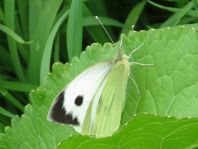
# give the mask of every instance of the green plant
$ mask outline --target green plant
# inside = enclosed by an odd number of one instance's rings
[[[63,87],[67,83],[79,73],[87,67],[99,61],[107,59],[111,57],[113,53],[113,48],[106,44],[103,48],[99,45],[93,45],[86,49],[89,51],[82,54],[80,59],[74,58],[70,65],[54,64],[52,72],[45,81],[44,77],[50,72],[52,64],[59,61],[66,62],[71,61],[74,56],[79,56],[82,50],[86,47],[87,43],[98,42],[103,44],[109,40],[104,31],[99,29],[98,23],[93,16],[98,14],[114,40],[118,39],[120,33],[128,34],[134,24],[136,30],[154,28],[172,27],[177,25],[195,23],[197,22],[198,4],[196,0],[173,0],[170,2],[165,1],[160,4],[149,1],[132,2],[127,0],[122,2],[117,0],[112,2],[95,0],[91,1],[83,1],[79,0],[75,1],[51,0],[47,1],[21,0],[20,1],[8,0],[0,1],[0,96],[0,135],[0,148],[54,148],[60,141],[65,139],[69,136],[75,134],[71,128],[67,126],[61,126],[51,123],[46,120],[46,115],[53,98]],[[143,41],[147,43],[144,48],[135,55],[135,59],[146,62],[159,64],[154,69],[140,68],[135,67],[133,71],[139,86],[144,96],[137,96],[134,88],[130,82],[127,97],[127,101],[131,101],[126,107],[123,117],[122,124],[131,121],[127,128],[131,128],[133,121],[134,114],[145,112],[159,116],[172,116],[177,117],[173,121],[178,123],[182,122],[178,118],[192,117],[197,118],[196,95],[196,91],[193,90],[193,84],[197,79],[197,70],[196,61],[197,47],[196,43],[197,23],[183,27],[173,28],[168,29],[137,33],[130,32],[129,37],[125,38],[123,46],[127,53]],[[169,101],[174,95],[180,95],[182,101],[178,103],[173,102],[172,108],[167,108]],[[198,144],[186,140],[187,146],[192,148]],[[132,4],[124,9],[120,7],[124,2]],[[70,141],[77,139],[90,140],[85,137],[77,136]],[[162,11],[161,15],[149,12],[155,8],[155,11]],[[36,91],[30,94],[30,100],[27,94],[33,89],[35,89],[40,86]],[[139,117],[143,120],[151,117],[155,121],[155,117],[151,116]],[[196,122],[196,119],[189,119],[186,123]],[[161,119],[161,124],[168,119],[166,117]],[[159,77],[159,81],[153,82],[155,77]],[[4,134],[4,128],[10,125],[10,120],[12,128],[7,127]],[[21,118],[14,115],[20,115],[24,113]],[[171,78],[177,79],[171,83]],[[188,130],[198,130],[193,127]],[[110,14],[116,19],[109,18]],[[119,14],[115,13],[119,7]],[[29,105],[24,110],[25,104]],[[62,144],[68,144],[67,140]],[[155,104],[153,98],[157,99]],[[160,86],[163,90],[159,91]],[[182,91],[182,94],[176,94]],[[150,87],[151,91],[146,88]],[[160,105],[155,107],[154,104]],[[159,76],[155,75],[159,72]]]
[[[135,115],[139,113],[147,113],[157,115],[155,116],[143,116],[137,123],[143,127],[147,125],[146,121],[151,118],[155,121],[150,123],[154,123],[157,118],[160,124],[168,121],[170,116],[175,117],[171,123],[178,123],[178,127],[182,125],[186,126],[197,123],[197,119],[178,120],[181,118],[192,117],[196,118],[198,114],[197,111],[197,105],[193,103],[196,101],[197,94],[196,90],[197,86],[197,58],[197,36],[196,29],[191,27],[177,27],[170,29],[153,30],[140,32],[135,32],[131,31],[128,36],[123,39],[123,48],[127,54],[138,45],[144,41],[144,46],[134,55],[134,59],[139,62],[148,63],[154,63],[156,67],[150,68],[141,68],[137,66],[132,69],[132,72],[136,79],[141,91],[141,96],[136,92],[132,82],[129,82],[127,92],[127,103],[122,118],[122,125],[127,129],[131,129],[136,122]],[[22,118],[16,117],[12,120],[12,127],[6,128],[5,130],[5,134],[1,134],[0,141],[0,146],[3,148],[30,148],[34,145],[34,148],[55,148],[60,141],[68,138],[68,142],[70,142],[69,135],[76,135],[70,126],[64,125],[58,125],[47,120],[47,115],[50,105],[55,97],[66,84],[81,72],[89,66],[101,61],[112,58],[115,52],[114,46],[113,48],[111,44],[105,44],[103,47],[98,44],[94,44],[87,48],[85,52],[81,54],[80,59],[76,57],[71,61],[71,64],[65,64],[65,65],[58,63],[53,66],[53,72],[49,74],[43,84],[36,90],[30,94],[32,105],[28,105]],[[90,140],[89,138],[81,136],[76,136],[70,140],[82,140],[82,143]],[[122,139],[118,136],[126,131],[121,131],[109,140]],[[197,132],[197,127],[190,127],[185,132],[193,131]],[[191,141],[186,143],[188,146],[197,145],[192,139]],[[169,130],[169,126],[160,125],[158,129],[163,131],[164,127]],[[123,125],[131,121],[129,125],[125,126]],[[192,134],[191,138],[197,137]],[[173,131],[171,130],[165,133],[170,133]],[[163,116],[165,118],[160,118],[159,116]],[[170,129],[173,127],[170,123]],[[134,143],[139,143],[134,140]]]
[[[81,0],[74,2],[71,7],[70,1],[65,1],[61,0],[55,1],[51,0],[46,2],[45,0],[39,1],[27,0],[17,1],[12,0],[6,1],[6,0],[0,3],[0,32],[1,30],[0,38],[2,39],[0,42],[0,93],[2,96],[4,101],[0,101],[4,106],[0,108],[0,118],[1,130],[3,130],[4,126],[9,125],[11,117],[15,114],[19,114],[23,113],[23,109],[25,104],[29,103],[28,93],[33,89],[35,89],[43,82],[44,78],[50,70],[52,63],[59,61],[67,61],[73,57],[80,54],[82,45],[82,30],[83,26],[97,42],[103,42],[107,40],[105,33],[101,30],[94,30],[97,28],[92,26],[98,25],[88,7]],[[124,24],[110,18],[102,17],[101,19],[105,25],[106,24],[120,27]],[[73,54],[74,45],[78,45],[74,53]],[[84,16],[81,10],[80,12],[76,10],[83,9],[84,11]],[[76,11],[78,12],[78,16],[74,15]],[[69,20],[68,25],[67,27],[67,19]],[[78,22],[83,19],[83,22]],[[73,38],[66,38],[67,36]],[[73,20],[74,17],[77,20]],[[68,60],[67,54],[69,58]]]

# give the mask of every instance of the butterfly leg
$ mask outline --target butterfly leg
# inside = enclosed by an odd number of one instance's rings
[[[128,58],[132,58],[131,57],[138,49],[144,45],[144,43],[141,44],[137,47],[129,54]]]
[[[154,66],[154,64],[148,64],[136,62],[132,62],[129,64],[133,65],[133,64],[137,65],[146,66]]]
[[[138,86],[136,82],[133,78],[133,77],[129,75],[129,77],[135,86],[135,87],[137,90],[139,95],[140,95],[140,91]]]

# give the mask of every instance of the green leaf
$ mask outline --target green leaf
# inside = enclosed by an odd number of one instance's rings
[[[7,35],[8,44],[9,50],[11,56],[12,64],[13,65],[18,78],[22,81],[25,81],[25,77],[24,75],[23,68],[20,61],[18,52],[17,47],[16,41],[9,37],[11,36]],[[15,1],[13,0],[9,0],[11,1],[4,1],[4,11],[5,9],[4,16],[4,24],[8,27],[13,30],[15,30]]]
[[[177,118],[172,120],[180,125],[175,125],[173,130],[180,130],[180,126],[184,126],[188,121],[184,123],[176,119],[189,117],[198,118],[198,83],[198,65],[197,61],[198,57],[198,40],[197,29],[187,26],[180,26],[172,28],[166,28],[158,30],[143,31],[139,32],[131,31],[128,36],[124,36],[122,48],[127,55],[140,44],[145,43],[133,56],[133,60],[143,63],[151,63],[156,65],[152,67],[147,67],[133,66],[131,72],[135,78],[140,89],[141,95],[138,94],[132,82],[128,81],[126,104],[121,123],[121,128],[126,126],[123,125],[131,120],[129,129],[139,131],[134,126],[140,127],[139,123],[131,121],[137,113],[145,113],[154,114],[158,116],[173,116]],[[47,76],[43,84],[35,91],[31,92],[30,97],[32,105],[26,106],[24,114],[21,118],[17,117],[13,118],[11,126],[6,128],[4,133],[0,134],[0,147],[3,149],[27,148],[42,149],[52,149],[56,148],[60,141],[65,140],[70,136],[75,134],[69,125],[59,125],[47,120],[48,111],[52,102],[60,91],[74,78],[87,68],[99,62],[111,59],[114,57],[116,49],[110,43],[103,46],[99,44],[93,44],[87,48],[86,51],[81,54],[79,58],[74,57],[70,64],[65,64],[57,63],[53,65],[52,73]],[[157,133],[151,137],[159,139],[160,135],[166,134],[167,128],[165,122],[173,119],[163,118],[149,116],[148,119],[143,119],[142,126],[148,122],[151,124],[143,130],[153,130],[150,132]],[[189,131],[188,128],[182,136],[178,131],[178,139],[182,139],[186,134],[190,140],[186,139],[179,145],[196,145],[192,140],[194,136],[194,130],[197,135],[197,125],[193,126],[195,120],[190,118]],[[146,138],[145,142],[136,139],[137,136],[129,139],[123,138],[127,141],[124,145],[134,144],[138,140],[139,144],[152,142],[151,146],[157,146],[160,142],[150,139],[151,136],[145,133]],[[120,140],[116,136],[112,136],[105,143],[111,144]],[[158,124],[156,119],[159,119],[160,123],[159,127],[152,127]],[[154,131],[160,129],[161,134]],[[174,139],[172,144],[167,144],[174,147]],[[87,137],[81,140],[91,139]],[[127,133],[122,135],[128,135]],[[170,141],[165,139],[164,141]],[[118,146],[112,146],[115,148]],[[192,126],[192,131],[190,131]]]
[[[4,32],[14,39],[16,41],[19,43],[23,44],[27,44],[28,42],[25,41],[18,35],[12,30],[8,27],[4,25],[0,24],[0,30]]]
[[[5,127],[5,125],[4,124],[0,122],[0,133],[3,132],[3,131]]]
[[[165,10],[175,13],[179,12],[183,9],[182,8],[178,8],[165,6],[159,4],[152,1],[148,0],[148,4],[149,3],[154,6],[159,8]],[[198,11],[196,10],[189,10],[187,13],[188,16],[197,17],[198,17]],[[193,2],[195,9],[196,7],[196,2],[195,1],[197,0],[194,0]]]
[[[141,13],[142,12],[144,7],[146,3],[146,0],[143,0],[137,4],[130,12],[128,15],[126,20],[124,24],[124,28],[122,29],[122,33],[126,34],[131,30],[133,25],[136,25],[137,22],[139,17],[140,17]]]
[[[198,9],[198,1],[196,0],[192,0],[193,2],[193,4],[196,9],[197,11]]]
[[[123,27],[123,24],[120,22],[116,20],[110,18],[104,17],[99,17],[103,25],[107,25],[119,27]],[[83,26],[91,26],[100,25],[98,21],[97,19],[96,21],[96,18],[92,16],[87,16],[89,17],[84,17],[83,22]]]
[[[175,26],[178,25],[181,20],[193,7],[193,3],[191,2],[189,2],[186,6],[176,13],[174,14],[161,25],[161,27]]]
[[[3,65],[13,69],[11,61],[11,58],[7,50],[0,45],[0,55],[1,59],[0,57],[0,63],[4,64]]]
[[[56,20],[56,18],[58,11],[59,10],[63,0],[52,0],[44,1],[46,0],[42,0],[40,1],[29,1],[29,7],[30,5],[29,12],[29,17],[30,21],[29,25],[30,39],[33,40],[33,41],[30,48],[30,51],[29,68],[28,71],[29,76],[28,78],[31,83],[38,84],[40,83],[40,74],[41,60],[43,56],[44,52],[44,49],[49,36],[50,36],[51,30]]]
[[[86,30],[89,34],[94,40],[96,42],[100,43],[104,43],[110,40],[109,39],[109,38],[104,31],[105,30],[100,29],[100,31],[97,26],[89,26],[84,28],[86,29]],[[83,5],[84,15],[88,17],[90,16],[94,16],[93,15],[92,13],[86,5]]]
[[[41,60],[41,64],[40,77],[40,82],[42,83],[44,78],[50,70],[50,68],[51,54],[52,50],[53,42],[56,34],[60,26],[66,18],[68,15],[69,11],[66,11],[66,12],[62,14],[62,15],[58,20],[56,24],[54,25],[50,34],[45,45],[43,53],[43,56]]]
[[[68,20],[67,31],[67,50],[69,59],[71,62],[71,59],[75,56],[79,56],[82,49],[82,32],[83,14],[83,0],[74,0],[71,5],[70,12]]]
[[[22,112],[23,112],[24,107],[23,104],[22,104],[12,95],[6,90],[4,89],[0,89],[0,93],[7,99],[7,101],[11,103]]]
[[[127,101],[124,114],[123,115],[122,123],[124,123],[131,119],[133,114],[146,112],[152,114],[156,114],[160,116],[174,116],[178,118],[189,117],[198,117],[198,101],[197,86],[196,82],[198,79],[198,63],[195,62],[198,57],[198,51],[196,47],[198,46],[197,39],[197,29],[191,27],[185,26],[180,26],[173,28],[168,28],[157,30],[151,30],[148,32],[140,32],[138,33],[134,32],[130,32],[128,38],[126,38],[126,42],[123,38],[123,49],[133,49],[137,46],[137,42],[139,41],[138,45],[144,42],[144,44],[142,48],[134,54],[134,59],[139,62],[146,63],[154,64],[154,67],[146,67],[134,66],[132,73],[135,78],[138,85],[140,89],[141,95],[139,96],[136,91],[136,88],[130,83],[128,84],[127,97]],[[133,42],[134,39],[136,42]]]
[[[3,11],[1,7],[0,10],[0,21],[3,21],[4,17],[3,19]]]
[[[2,107],[0,107],[0,114],[8,117],[12,117],[10,118],[14,117],[14,114],[8,111]]]
[[[165,10],[172,11],[170,12],[175,12],[175,14],[174,14],[161,25],[161,27],[165,27],[178,25],[182,18],[186,15],[190,15],[196,17],[197,17],[197,11],[194,11],[192,10],[193,6],[193,1],[189,2],[185,7],[181,9],[177,8],[168,7],[161,5],[158,4],[149,0],[148,1],[149,3],[155,6]]]
[[[26,92],[30,92],[31,90],[36,88],[37,86],[33,84],[24,83],[12,81],[0,80],[0,88],[11,90]]]
[[[22,34],[25,39],[28,39],[29,34],[29,30],[27,29],[29,29],[27,23],[28,25],[29,17],[27,17],[27,16],[29,9],[31,6],[29,8],[29,1],[25,0],[19,0],[21,1],[16,1],[18,8],[18,13],[20,14],[18,14],[20,18],[20,24],[21,24],[20,26]]]
[[[79,135],[75,135],[69,138],[63,142],[59,145],[58,149],[90,149],[94,147],[96,149],[108,148],[109,149],[121,149],[119,148],[127,149],[131,148],[140,149],[161,149],[159,148],[168,149],[180,149],[198,147],[198,142],[197,144],[198,137],[197,132],[198,134],[198,119],[177,119],[173,118],[159,117],[151,115],[139,115],[134,118],[131,122],[121,128],[119,132],[117,132],[114,136],[106,138],[100,139],[93,138],[86,136]]]

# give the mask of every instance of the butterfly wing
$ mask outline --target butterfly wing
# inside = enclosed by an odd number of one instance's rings
[[[76,130],[76,131],[81,132],[83,122],[89,106],[93,99],[93,97],[97,91],[100,85],[109,72],[112,68],[112,63],[110,61],[98,64],[97,64],[87,69],[83,72],[80,74],[63,89],[56,98],[50,109],[48,116],[48,119],[57,122],[65,124],[69,124],[73,125]]]
[[[126,96],[126,90],[128,79],[128,75],[130,70],[130,66],[128,62],[118,61],[112,69],[111,71],[100,86],[101,90],[102,90],[102,94],[98,97],[97,93],[95,94],[94,99],[90,105],[84,121],[83,128],[82,132],[85,134],[93,135],[97,137],[104,137],[112,135],[114,131],[115,131],[119,128],[120,124],[121,117],[123,109],[124,109]],[[93,103],[96,102],[96,104]]]

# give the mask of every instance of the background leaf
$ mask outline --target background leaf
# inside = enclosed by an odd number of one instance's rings
[[[18,35],[6,26],[1,24],[0,25],[0,30],[6,33],[10,36],[15,40],[20,43],[25,44],[26,43],[28,42],[26,42]]]
[[[68,15],[69,11],[65,11],[67,12],[64,12],[60,18],[54,26],[47,40],[46,44],[44,48],[43,55],[43,57],[41,61],[40,79],[41,84],[42,83],[44,79],[44,78],[50,70],[50,60],[52,51],[53,41],[58,30],[60,26],[66,18]]]
[[[175,26],[178,25],[181,20],[193,7],[193,3],[191,2],[187,4],[184,8],[180,10],[172,16],[161,25],[161,27]]]
[[[67,48],[69,60],[70,60],[75,56],[79,56],[82,49],[82,32],[83,14],[83,0],[74,0],[76,1],[72,1],[71,6],[70,12],[68,20],[67,31]]]
[[[142,12],[144,7],[146,3],[146,1],[144,0],[140,2],[131,10],[131,11],[128,15],[124,25],[124,27],[121,32],[124,34],[126,34],[131,30],[133,26],[135,26],[137,22],[139,17],[140,17],[141,13]]]
[[[50,0],[46,1],[42,0],[40,1],[30,1],[29,20],[30,18],[29,34],[31,40],[33,41],[30,47],[30,54],[28,72],[28,80],[32,83],[36,84],[40,84],[40,75],[41,59],[43,58],[44,50],[46,43],[51,32],[51,29],[56,19],[57,14],[59,9],[62,2],[62,0],[58,0],[54,1],[55,0]]]

